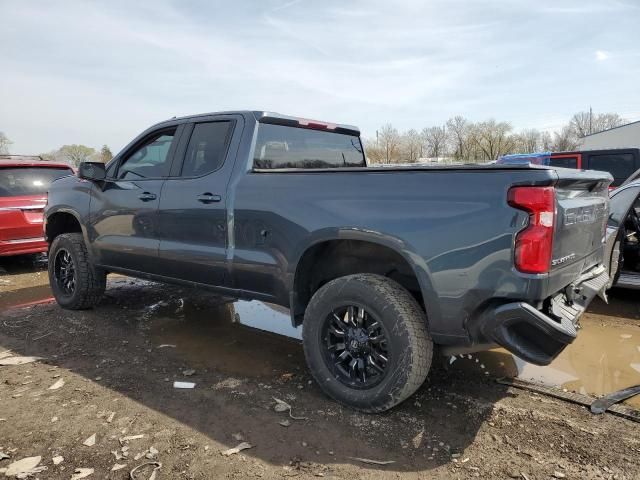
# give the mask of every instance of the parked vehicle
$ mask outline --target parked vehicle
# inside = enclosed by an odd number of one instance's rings
[[[635,180],[621,186],[611,193],[610,210],[608,225],[610,243],[615,242],[613,248],[610,248],[611,254],[609,261],[612,266],[612,270],[618,273],[610,279],[614,286],[623,288],[640,289],[640,180]]]
[[[383,168],[367,167],[358,128],[260,112],[243,111],[193,116],[161,122],[142,133],[108,164],[82,163],[78,175],[53,182],[46,211],[46,236],[50,246],[49,278],[55,299],[63,308],[80,309],[96,306],[102,296],[107,272],[208,288],[230,297],[261,300],[290,308],[293,325],[302,325],[304,350],[311,373],[328,396],[366,413],[386,410],[407,398],[423,383],[429,371],[434,345],[481,350],[499,344],[527,361],[546,365],[576,338],[576,322],[594,296],[604,290],[609,278],[603,262],[608,190],[612,177],[607,173],[525,165],[493,165]]]
[[[611,173],[614,179],[610,187],[614,188],[619,186],[640,168],[640,149],[634,148],[619,149],[592,150],[565,152],[553,152],[525,154],[504,155],[496,162],[500,164],[511,163],[521,163],[530,162],[534,164],[568,168],[604,171]]]
[[[40,157],[24,156],[0,155],[0,256],[4,256],[46,252],[49,246],[44,238],[43,229],[43,212],[47,197],[47,190],[51,182],[60,177],[74,174],[68,164],[44,161]]]

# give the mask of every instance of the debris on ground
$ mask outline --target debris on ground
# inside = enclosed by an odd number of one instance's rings
[[[292,424],[291,423],[290,421],[285,419],[285,420],[280,421],[279,424],[280,425],[284,427],[288,427]]]
[[[116,463],[112,466],[111,471],[116,471],[122,469],[126,467],[126,464],[120,464]]]
[[[240,433],[233,433],[232,436],[233,439],[237,441],[244,441],[244,436]]]
[[[221,454],[225,456],[229,456],[235,454],[236,454],[243,450],[252,448],[253,446],[247,442],[243,442],[241,443],[235,447],[221,452]]]
[[[191,376],[195,374],[196,372],[196,370],[194,369],[186,369],[182,371],[182,374],[185,376]]]
[[[9,455],[1,451],[0,452],[0,460],[7,459],[11,458],[10,457]]]
[[[59,378],[56,382],[49,387],[48,390],[56,390],[60,388],[65,385],[65,382],[63,378]]]
[[[90,447],[95,445],[96,441],[96,434],[94,433],[83,442],[83,445]]]
[[[62,456],[56,456],[52,458],[52,460],[54,465],[58,465],[64,461],[64,457]]]
[[[95,469],[91,468],[76,468],[73,475],[71,476],[71,480],[79,480],[87,477],[93,474]]]
[[[40,472],[46,470],[47,466],[41,467],[37,467],[43,458],[40,456],[35,456],[33,457],[27,457],[9,464],[5,472],[5,476],[8,477],[25,478]]]
[[[162,344],[157,347],[158,348],[176,348],[176,345],[174,344]]]
[[[34,362],[42,359],[42,357],[32,356],[9,356],[11,357],[0,358],[0,366],[21,365]]]
[[[347,457],[347,458],[363,463],[374,465],[382,465],[380,466],[393,464],[396,462],[391,460],[383,461],[376,460],[364,458],[354,457]]]
[[[292,412],[292,406],[286,402],[275,397],[271,397],[276,401],[276,405],[274,406],[274,410],[277,412],[281,412],[288,411],[290,418],[294,419],[295,420],[307,420],[307,417],[298,417],[293,415]]]
[[[137,435],[132,435],[126,436],[119,438],[119,441],[121,445],[125,442],[127,442],[131,440],[134,440],[144,438],[144,434],[135,434]]]
[[[143,468],[149,465],[154,466],[154,468],[151,474],[148,478],[148,480],[155,480],[157,471],[162,467],[162,463],[156,462],[147,462],[137,466],[130,471],[129,476],[131,480],[138,480],[135,476],[135,472],[138,470]]]
[[[195,388],[196,383],[190,382],[174,381],[173,386],[174,388],[179,389],[191,389]]]
[[[611,393],[596,400],[590,405],[590,412],[597,414],[603,414],[608,408],[617,403],[632,397],[636,395],[640,395],[640,384]]]
[[[243,381],[235,378],[230,377],[226,379],[215,384],[212,388],[216,390],[222,389],[224,388],[229,389],[233,389],[237,388],[242,385]]]

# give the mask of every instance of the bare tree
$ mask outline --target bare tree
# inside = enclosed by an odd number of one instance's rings
[[[371,164],[384,163],[384,153],[382,149],[378,145],[375,139],[364,139],[363,141],[365,149],[365,153],[368,163]]]
[[[0,131],[0,154],[2,154],[6,155],[10,153],[9,147],[13,142],[6,136],[4,132]]]
[[[487,121],[476,124],[474,128],[474,139],[475,144],[481,153],[481,158],[487,160],[495,160],[502,155],[512,152],[516,144],[516,138],[511,134],[512,126],[506,122],[497,122],[493,119]]]
[[[616,113],[608,113],[594,114],[584,111],[586,112],[579,112],[573,115],[569,123],[569,125],[575,137],[580,138],[590,134],[595,133],[622,125],[627,121],[618,114]]]
[[[470,153],[470,142],[471,124],[463,116],[456,116],[447,120],[446,127],[448,132],[454,158],[457,160],[462,160],[468,158]]]
[[[397,163],[399,160],[401,139],[397,129],[390,124],[386,124],[380,129],[378,137],[378,145],[381,149],[383,153],[383,157],[382,159],[384,163]]]
[[[578,146],[578,140],[573,129],[570,125],[566,125],[558,132],[554,132],[553,139],[550,150],[557,152],[568,151],[576,149]]]
[[[438,127],[440,126],[435,126],[422,129],[422,135],[426,148],[427,156],[431,158],[439,158],[445,156],[448,138],[446,126]]]
[[[541,147],[542,134],[539,130],[535,129],[527,129],[520,132],[517,136],[517,145],[516,149],[521,153],[531,153],[539,151]]]
[[[541,150],[547,152],[552,151],[553,147],[553,142],[551,134],[547,131],[546,131],[541,134],[540,144]]]
[[[411,129],[406,132],[402,135],[403,159],[404,160],[410,163],[414,163],[418,161],[422,153],[422,139],[419,133],[415,129]]]

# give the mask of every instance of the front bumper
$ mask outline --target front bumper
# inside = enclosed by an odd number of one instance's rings
[[[37,253],[46,252],[48,248],[48,245],[45,239],[41,237],[33,238],[7,240],[0,241],[0,256],[8,256]]]
[[[577,337],[577,322],[595,296],[599,294],[603,296],[609,279],[606,268],[599,266],[584,274],[575,282],[549,299],[545,313],[524,302],[516,302],[498,305],[486,312],[480,326],[483,338],[502,346],[525,361],[538,365],[548,365]]]

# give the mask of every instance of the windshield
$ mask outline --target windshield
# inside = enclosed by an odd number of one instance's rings
[[[69,168],[56,168],[48,167],[44,168],[34,167],[12,167],[10,168],[0,168],[0,196],[17,196],[41,194],[46,193],[51,182],[60,177],[73,174],[73,171]]]

